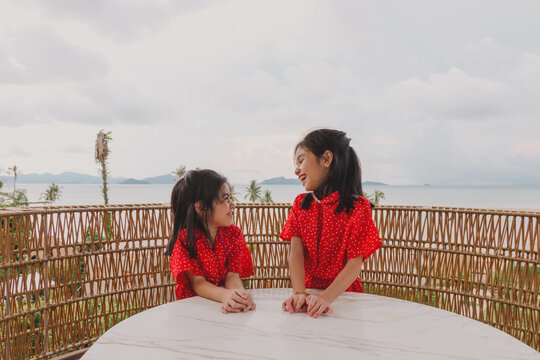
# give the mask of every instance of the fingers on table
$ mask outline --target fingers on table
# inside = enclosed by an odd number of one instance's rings
[[[245,306],[249,306],[250,304],[250,303],[249,299],[243,297],[237,292],[235,292],[232,297],[232,298],[236,303],[241,304]]]
[[[294,311],[293,297],[291,296],[283,302],[282,307],[284,311],[287,311],[292,314]]]
[[[310,296],[307,301],[308,306],[307,307],[307,311],[309,315],[315,318],[319,317],[322,313],[331,313],[332,311],[331,307],[327,304],[327,302],[317,296]]]
[[[301,311],[302,308],[305,303],[305,297],[303,296],[296,296],[296,297],[294,300],[294,311],[296,312]]]
[[[316,306],[314,311],[313,311],[312,315],[314,318],[318,318],[323,312],[325,312],[328,307],[325,303],[320,303],[319,305],[318,303],[318,307]]]

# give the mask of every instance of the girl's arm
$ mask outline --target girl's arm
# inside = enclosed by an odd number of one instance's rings
[[[287,311],[292,314],[293,312],[303,311],[306,301],[308,295],[305,288],[304,250],[303,243],[300,237],[291,237],[291,246],[289,256],[289,268],[291,281],[293,289],[293,295],[283,302],[282,306],[283,310]]]
[[[330,304],[350,286],[354,282],[361,272],[363,261],[363,255],[349,260],[345,266],[327,289],[317,296],[318,295],[312,295],[308,300],[308,306],[307,311],[310,316],[317,317],[322,313],[326,311]]]
[[[304,251],[302,239],[293,236],[291,239],[291,246],[289,256],[289,262],[290,276],[293,289],[294,293],[305,293],[305,279],[304,256]]]
[[[191,283],[196,294],[202,297],[222,303],[222,311],[227,312],[234,312],[247,311],[247,307],[250,305],[248,300],[244,299],[239,293],[237,289],[228,289],[217,286],[209,282],[203,276],[194,276],[191,271],[186,271],[186,275]]]
[[[239,275],[239,273],[228,272],[226,276],[225,283],[225,288],[228,289],[244,289],[244,286],[242,281]]]

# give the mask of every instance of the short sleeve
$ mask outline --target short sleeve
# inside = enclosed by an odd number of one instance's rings
[[[250,276],[254,274],[253,268],[252,257],[242,233],[240,228],[236,226],[232,230],[232,234],[233,239],[232,243],[233,245],[231,251],[230,257],[228,262],[227,271],[230,272],[238,273],[241,278],[245,278]]]
[[[172,274],[176,282],[181,285],[188,279],[182,274],[186,271],[191,270],[193,275],[200,276],[204,276],[201,268],[196,259],[191,259],[187,250],[182,246],[180,236],[176,242],[169,263]]]
[[[299,195],[295,200],[280,234],[280,239],[287,241],[291,241],[292,237],[300,237],[301,239],[301,234],[299,222],[299,216],[300,206],[302,195]]]
[[[347,241],[347,260],[355,258],[363,255],[364,261],[382,245],[379,234],[373,221],[371,213],[371,207],[368,201],[363,201],[356,205],[361,208],[355,209],[355,213],[351,216],[348,227],[349,237]]]

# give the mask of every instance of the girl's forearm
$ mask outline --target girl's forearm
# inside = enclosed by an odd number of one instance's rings
[[[242,281],[238,273],[227,273],[227,275],[225,281],[225,288],[230,289],[245,289]]]
[[[305,292],[305,278],[304,257],[304,253],[303,244],[301,239],[297,237],[292,237],[291,242],[291,247],[289,255],[289,268],[291,281],[294,292]]]
[[[192,285],[194,290],[196,294],[202,297],[219,302],[222,302],[227,296],[230,290],[215,285],[209,282],[202,277],[198,277],[192,281]]]
[[[331,303],[349,287],[356,279],[359,275],[361,271],[363,262],[363,256],[362,256],[349,260],[345,266],[327,289],[326,289],[319,295],[325,298]]]

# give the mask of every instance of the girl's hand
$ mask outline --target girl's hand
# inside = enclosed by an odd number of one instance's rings
[[[310,295],[307,299],[307,313],[314,318],[318,318],[322,313],[331,313],[332,309],[330,306],[330,302],[324,297],[320,295]]]
[[[295,313],[296,312],[305,312],[306,310],[306,301],[309,295],[310,294],[304,293],[299,293],[293,295],[287,299],[282,303],[282,310],[287,311],[291,314]]]
[[[223,313],[227,313],[231,312],[238,313],[238,312],[251,310],[254,305],[253,301],[250,296],[245,290],[241,289],[228,289],[228,294],[222,302],[221,310]]]
[[[250,293],[244,289],[237,289],[241,297],[249,302],[249,303],[248,307],[247,305],[244,311],[254,310],[256,309],[256,305],[253,300]]]

